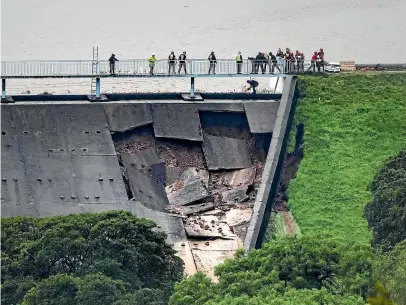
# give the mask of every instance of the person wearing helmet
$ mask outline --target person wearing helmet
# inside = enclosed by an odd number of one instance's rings
[[[217,62],[216,57],[214,53],[214,51],[212,51],[209,56],[208,59],[210,64],[208,73],[209,75],[211,71],[213,73],[211,74],[216,74],[215,71]]]
[[[154,71],[153,73],[154,69],[156,60],[155,53],[152,53],[152,56],[148,59],[150,70],[150,75],[154,75]]]
[[[184,69],[185,74],[187,74],[186,65],[186,59],[187,59],[186,55],[186,51],[184,51],[179,57],[179,67],[178,74],[182,73],[181,72],[182,66]]]
[[[169,56],[168,59],[169,69],[168,74],[170,75],[171,73],[171,69],[173,72],[174,75],[175,73],[176,57],[174,53],[174,51],[172,51]]]
[[[118,61],[119,61],[119,60],[115,58],[115,54],[112,54],[109,59],[110,74],[115,74],[115,62]]]

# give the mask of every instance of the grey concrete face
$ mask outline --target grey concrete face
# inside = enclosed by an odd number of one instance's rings
[[[26,215],[36,215],[37,213],[31,193],[31,190],[27,181],[20,151],[15,131],[14,123],[11,116],[12,107],[2,106],[1,109],[1,171],[1,207],[2,215],[10,215],[12,216],[21,214]]]
[[[254,102],[248,103],[248,102],[244,104],[245,111],[248,121],[251,133],[272,133],[274,127],[277,114],[280,102],[270,102],[266,103],[262,102]]]
[[[222,136],[214,136],[204,133],[204,137],[203,150],[207,165],[209,170],[228,169],[236,169],[247,168],[252,166],[247,145],[246,140],[235,139]]]
[[[110,131],[115,132],[122,132],[152,123],[152,118],[151,113],[150,104],[126,104],[122,103],[118,104],[113,104],[109,103],[103,105],[104,110],[106,115],[109,126]]]
[[[203,141],[199,117],[196,107],[182,104],[167,104],[155,104],[151,105],[152,111],[153,123],[155,135],[156,137],[188,140],[195,141]]]
[[[10,105],[2,107],[2,123],[7,137],[4,148],[2,145],[2,177],[15,176],[12,184],[7,181],[3,182],[2,209],[3,216],[29,215],[38,216],[64,214],[70,212],[85,210],[81,205],[92,204],[117,204],[128,200],[111,137],[108,130],[103,108],[99,105],[78,105],[74,108],[70,105]]]

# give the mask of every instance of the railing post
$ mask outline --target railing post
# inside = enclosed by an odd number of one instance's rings
[[[191,80],[191,84],[190,93],[190,97],[193,98],[195,97],[194,92],[194,78],[192,75]]]
[[[100,98],[100,77],[97,77],[96,80],[96,98]]]
[[[2,98],[5,99],[6,97],[6,79],[4,78],[2,78]]]
[[[194,69],[195,71],[194,67],[195,69],[194,64],[194,60],[191,60],[190,63],[190,71],[193,76],[194,74]]]

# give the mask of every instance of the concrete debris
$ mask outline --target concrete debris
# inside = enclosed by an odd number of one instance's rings
[[[209,186],[209,172],[206,170],[193,167],[192,167],[190,168],[189,168],[182,174],[181,179],[187,184],[194,181],[199,180],[201,180],[207,189]]]
[[[256,169],[255,167],[251,167],[249,168],[227,172],[220,177],[219,182],[219,183],[224,185],[227,186],[236,186],[249,185],[253,185],[255,179]]]
[[[219,218],[216,216],[192,216],[185,220],[184,226],[186,233],[189,237],[197,237],[201,238],[204,237],[211,238],[215,238],[234,239],[235,237],[227,223],[219,221]]]
[[[216,208],[215,209],[208,211],[205,212],[200,215],[214,215],[218,216],[223,214],[225,213],[221,210]]]
[[[195,204],[187,206],[171,205],[166,208],[170,212],[188,216],[189,215],[191,215],[204,212],[209,211],[214,209],[214,204],[212,203],[203,203],[199,204]]]
[[[179,185],[183,182],[171,184],[165,188],[168,198],[170,204],[175,205],[186,205],[191,204],[200,200],[210,197],[209,193],[203,184],[200,180],[196,180],[186,185]]]
[[[243,187],[238,187],[234,189],[229,190],[222,192],[222,199],[223,203],[236,203],[243,202],[249,200],[249,196],[247,194],[248,190],[248,186],[241,186]]]
[[[249,209],[232,209],[226,212],[225,217],[225,219],[227,223],[230,227],[241,225],[250,221],[252,213],[252,209],[248,208]]]

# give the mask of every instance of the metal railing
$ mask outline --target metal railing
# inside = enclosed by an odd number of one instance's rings
[[[45,76],[50,77],[54,76],[56,77],[71,76],[69,77],[92,75],[92,60],[77,60],[45,61],[23,61],[1,62],[1,78],[14,77],[38,77]],[[306,71],[310,65],[310,61],[305,61],[303,65],[293,64],[279,58],[276,64],[269,61],[260,61],[245,59],[239,66],[234,59],[218,59],[210,72],[219,75],[235,75],[240,68],[240,74],[249,75],[257,73],[261,74],[264,70],[264,74],[280,74],[302,72]],[[115,74],[120,75],[150,75],[150,66],[148,60],[138,59],[132,60],[121,60],[115,63]],[[199,75],[208,74],[210,67],[210,62],[206,59],[192,59],[186,61],[186,70],[188,75]],[[153,73],[156,75],[169,75],[169,64],[168,60],[157,60],[154,66]],[[98,61],[99,68],[97,74],[101,76],[110,74],[110,65],[108,61]],[[175,66],[176,75],[178,75],[180,64],[177,60]],[[181,75],[185,73],[182,67]]]

